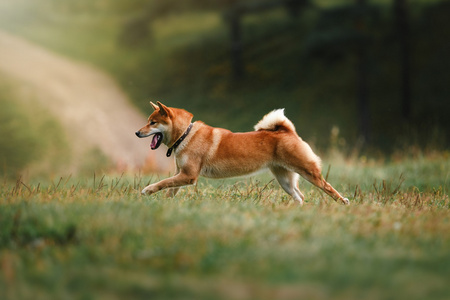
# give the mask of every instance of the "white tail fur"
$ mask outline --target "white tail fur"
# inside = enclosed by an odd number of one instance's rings
[[[255,131],[262,130],[269,130],[273,131],[277,130],[277,127],[282,126],[283,126],[295,132],[295,128],[293,124],[284,114],[284,109],[276,109],[264,116],[254,127]]]

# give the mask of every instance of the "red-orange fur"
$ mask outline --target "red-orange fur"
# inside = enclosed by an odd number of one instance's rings
[[[298,174],[323,190],[334,199],[348,205],[349,200],[343,197],[327,182],[322,178],[320,158],[314,154],[309,145],[298,136],[292,123],[282,115],[285,119],[272,122],[270,129],[260,129],[256,131],[243,133],[234,133],[225,129],[211,127],[199,121],[195,122],[190,133],[174,152],[176,157],[177,175],[146,187],[141,193],[150,194],[166,188],[172,188],[168,193],[173,196],[181,186],[196,183],[198,176],[218,178],[246,175],[266,168],[270,169],[284,190],[302,205],[304,197],[298,188]],[[185,110],[167,107],[157,101],[157,105],[151,103],[155,110],[150,116],[147,124],[135,133],[140,137],[146,137],[157,131],[163,133],[163,143],[171,147],[185,131],[191,122],[193,115]]]

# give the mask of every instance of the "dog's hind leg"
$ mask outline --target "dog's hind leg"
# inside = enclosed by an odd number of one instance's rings
[[[304,196],[299,189],[298,186],[299,175],[296,173],[288,170],[282,167],[275,166],[277,167],[271,167],[270,169],[273,174],[283,189],[297,201],[298,201],[301,206],[305,197]]]
[[[321,189],[330,196],[336,201],[346,205],[349,205],[350,203],[348,199],[343,197],[340,193],[335,190],[322,176],[320,168],[318,168],[308,172],[304,171],[300,172],[301,175],[310,182]]]
[[[300,140],[297,143],[293,142],[291,143],[285,142],[284,147],[279,147],[279,151],[277,153],[278,159],[282,161],[284,165],[289,166],[289,169],[299,174],[313,184],[321,189],[336,201],[345,204],[349,204],[349,200],[343,197],[322,177],[321,170],[321,162],[319,157],[315,155],[310,146],[306,143]]]

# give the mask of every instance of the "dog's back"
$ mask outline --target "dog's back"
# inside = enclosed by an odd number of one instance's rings
[[[300,168],[312,167],[320,168],[320,160],[313,152],[307,143],[301,140],[295,131],[294,125],[284,114],[283,108],[271,112],[255,125],[255,132],[235,133],[225,129],[212,127],[204,124],[195,124],[196,129],[189,143],[177,154],[182,161],[186,161],[186,156],[192,157],[189,153],[197,152],[196,158],[201,166],[200,175],[207,177],[218,178],[238,176],[256,172],[265,168],[270,169],[274,167],[287,167],[302,162]],[[292,167],[288,168],[297,169]]]

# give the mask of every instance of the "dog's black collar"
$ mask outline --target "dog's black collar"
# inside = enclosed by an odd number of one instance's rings
[[[187,137],[191,130],[193,126],[193,123],[191,123],[185,132],[168,150],[166,154],[167,157],[170,157],[172,153],[172,151],[178,147],[183,140]]]

